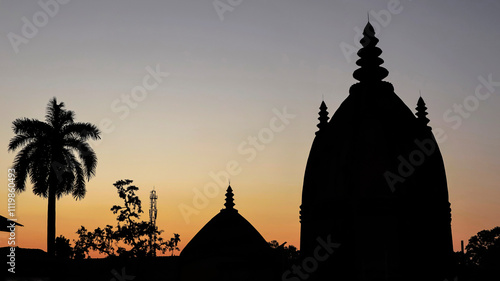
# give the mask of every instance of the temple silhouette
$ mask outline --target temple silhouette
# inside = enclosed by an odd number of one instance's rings
[[[453,280],[453,254],[451,228],[451,213],[444,164],[438,145],[429,126],[425,103],[421,96],[418,100],[415,115],[395,93],[392,84],[382,80],[388,76],[388,71],[382,67],[381,49],[376,46],[378,42],[372,25],[368,22],[364,30],[357,62],[358,68],[352,75],[358,82],[350,87],[349,94],[330,119],[326,104],[321,102],[318,128],[310,152],[305,172],[300,213],[301,230],[300,247],[303,260],[300,268],[288,275],[289,280],[434,280],[438,281]],[[325,243],[337,246],[325,249]]]
[[[222,281],[251,280],[275,280],[279,279],[278,263],[269,245],[261,235],[235,208],[232,189],[229,184],[226,192],[225,207],[216,215],[193,237],[180,254],[183,264],[181,271],[181,280],[191,280],[195,281],[204,280]]]
[[[306,166],[300,210],[301,235],[300,240],[301,260],[288,270],[276,272],[278,263],[268,244],[255,228],[234,208],[232,188],[227,189],[225,207],[204,226],[185,247],[180,256],[183,260],[182,280],[280,280],[335,280],[384,281],[417,280],[436,281],[455,280],[451,226],[451,212],[444,163],[436,140],[431,130],[424,100],[419,97],[415,115],[395,93],[392,84],[383,80],[389,73],[382,65],[381,53],[373,26],[368,22],[364,30],[357,62],[358,68],[352,75],[359,82],[351,86],[349,94],[330,119],[324,100],[320,106],[318,130],[314,139]]]

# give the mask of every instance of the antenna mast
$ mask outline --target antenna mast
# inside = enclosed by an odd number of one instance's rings
[[[150,208],[149,213],[150,219],[150,223],[152,230],[156,230],[157,207],[157,199],[158,197],[153,186],[153,189],[150,194]],[[153,246],[156,242],[156,233],[150,233],[149,236],[149,247],[151,256],[155,257],[156,255],[156,251]]]

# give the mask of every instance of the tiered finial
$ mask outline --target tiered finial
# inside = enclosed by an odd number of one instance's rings
[[[235,206],[233,196],[235,195],[233,194],[231,186],[229,185],[226,191],[226,195],[225,193],[226,198],[225,201],[226,201],[224,205],[226,208],[226,210],[233,209],[234,206],[234,204]]]
[[[375,36],[375,32],[373,26],[368,22],[364,29],[363,33],[364,37],[360,41],[363,47],[357,53],[360,58],[356,63],[360,68],[354,71],[353,77],[361,82],[369,82],[380,81],[388,76],[388,70],[380,66],[384,62],[379,56],[382,52],[380,48],[376,47],[376,45],[379,41]]]
[[[319,119],[320,123],[316,126],[320,129],[319,130],[317,133],[323,129],[328,123],[329,118],[328,116],[329,112],[327,110],[328,107],[326,105],[324,101],[323,100],[319,108],[320,109],[318,121]]]
[[[425,116],[429,114],[426,112],[427,108],[425,105],[425,103],[422,97],[421,96],[418,100],[416,109],[417,111],[415,115],[417,116],[417,119],[422,125],[427,126],[430,120]]]

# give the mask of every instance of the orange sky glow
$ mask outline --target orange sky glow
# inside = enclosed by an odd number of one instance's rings
[[[87,196],[79,202],[67,196],[57,201],[57,233],[73,241],[80,226],[90,229],[117,224],[110,207],[121,202],[112,183],[122,179],[134,180],[144,210],[142,220],[148,220],[149,192],[155,187],[158,197],[158,227],[166,232],[161,236],[167,239],[179,232],[181,249],[222,207],[229,177],[234,191],[235,207],[268,241],[275,240],[299,247],[300,230],[299,211],[305,165],[315,133],[320,103],[324,98],[331,116],[346,97],[354,80],[356,54],[341,47],[349,45],[358,50],[358,30],[366,25],[366,12],[370,10],[371,20],[380,27],[377,34],[389,81],[409,108],[414,111],[420,91],[427,104],[431,128],[440,135],[440,148],[444,158],[451,204],[454,251],[460,250],[460,240],[467,240],[479,231],[500,225],[500,125],[500,82],[500,56],[499,5],[490,1],[402,1],[390,19],[377,17],[389,10],[387,1],[351,1],[246,1],[221,17],[208,1],[124,1],[120,6],[92,1],[73,1],[67,4],[27,43],[19,45],[17,53],[6,35],[10,32],[22,34],[23,17],[31,18],[40,8],[35,1],[4,1],[0,13],[2,37],[0,41],[0,96],[3,109],[0,113],[0,176],[5,184],[0,189],[1,215],[7,216],[7,172],[16,154],[7,152],[8,141],[14,136],[10,125],[17,118],[27,117],[43,120],[47,103],[54,96],[77,114],[75,121],[95,123],[102,131],[102,140],[91,143],[98,157],[97,174],[87,184]],[[47,200],[35,196],[28,184],[27,191],[16,196],[16,217],[24,226],[16,229],[17,246],[46,250]],[[489,96],[475,104],[470,104],[478,89]],[[145,81],[151,86],[140,96],[133,96],[136,87],[144,85]],[[0,246],[7,246],[8,232],[0,232]],[[456,110],[461,106],[467,110],[462,114]]]

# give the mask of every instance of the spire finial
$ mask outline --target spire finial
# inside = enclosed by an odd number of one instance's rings
[[[426,117],[429,114],[426,112],[427,108],[423,99],[421,96],[421,92],[417,103],[416,112],[417,110],[416,114],[418,122],[424,126],[427,126],[430,120]]]
[[[234,194],[233,194],[231,186],[229,185],[226,191],[226,195],[225,193],[226,198],[225,201],[226,201],[224,205],[226,210],[232,210],[235,204],[234,205],[234,200],[233,198]]]
[[[384,68],[380,66],[384,61],[378,56],[382,53],[381,48],[375,47],[379,41],[375,36],[375,31],[373,27],[368,20],[363,32],[364,37],[360,41],[361,45],[363,46],[357,53],[360,58],[356,62],[356,64],[361,67],[353,73],[353,77],[361,82],[373,82],[380,81],[388,76],[388,71]]]
[[[320,121],[317,126],[319,129],[320,130],[315,133],[318,134],[328,123],[329,118],[328,116],[329,112],[327,110],[328,106],[327,108],[325,101],[323,100],[319,108],[320,109],[319,116],[318,120]]]

